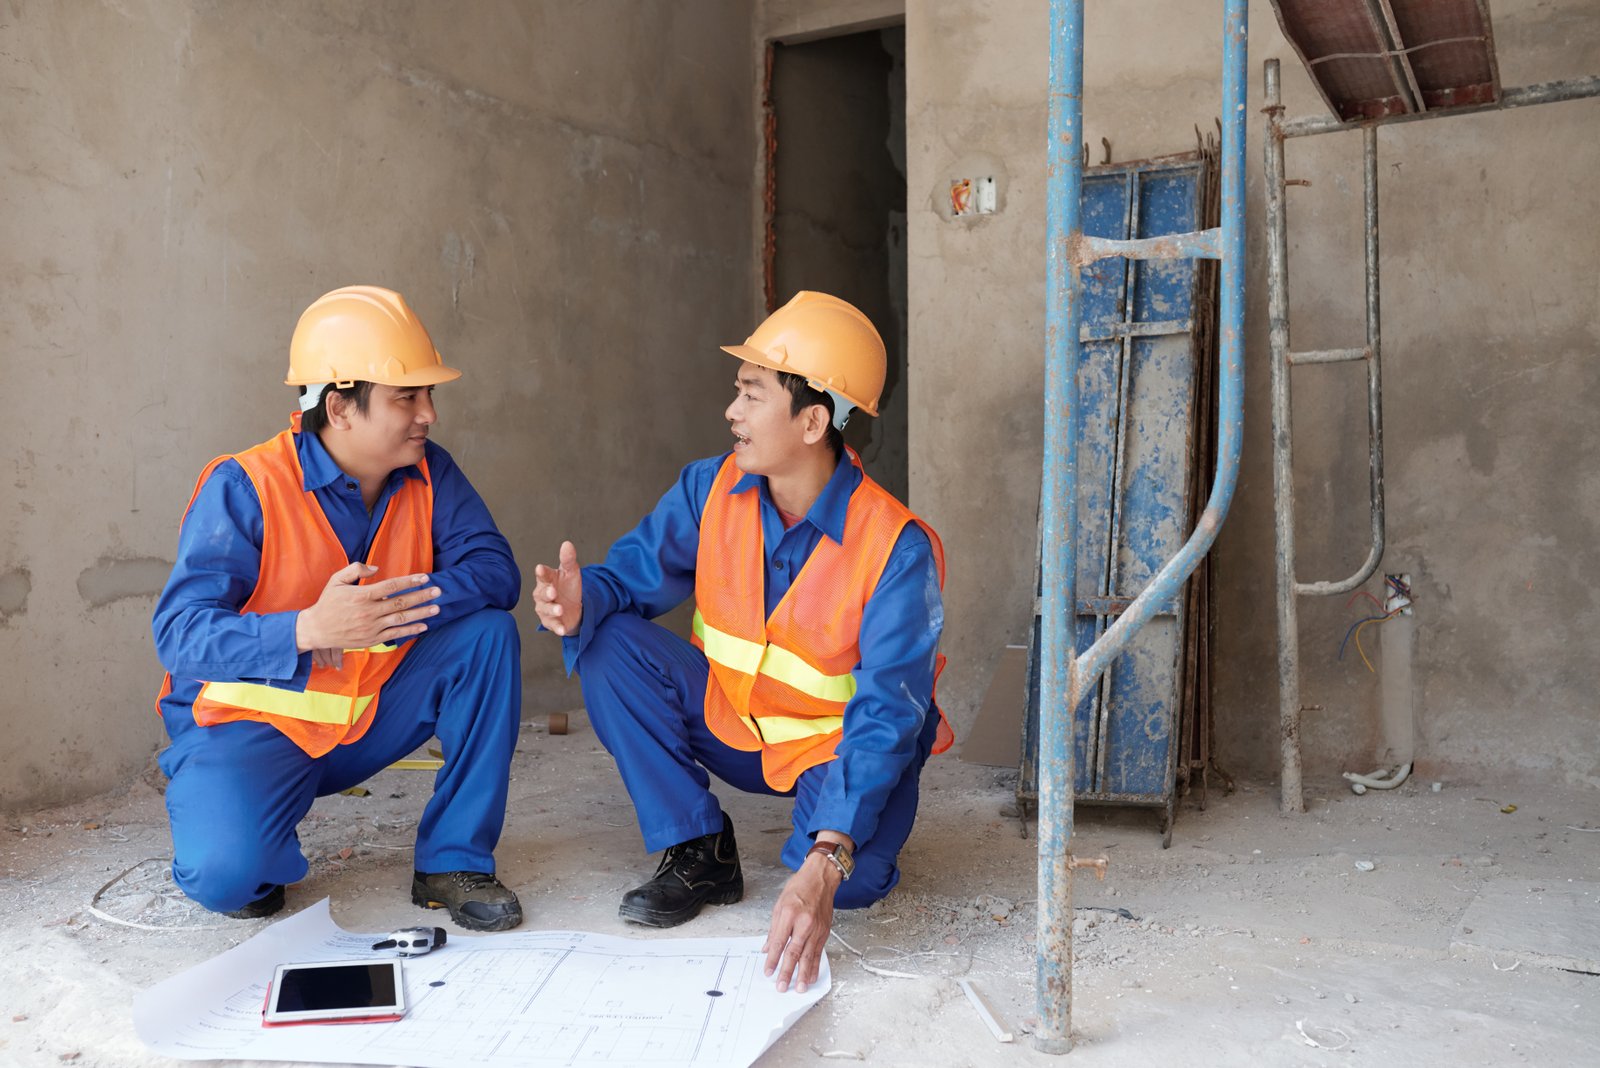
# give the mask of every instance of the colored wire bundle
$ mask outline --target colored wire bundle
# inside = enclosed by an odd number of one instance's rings
[[[1373,602],[1381,614],[1368,616],[1353,623],[1347,631],[1341,644],[1337,659],[1342,661],[1351,638],[1354,637],[1357,650],[1369,672],[1377,674],[1361,644],[1360,633],[1365,626],[1374,623],[1382,624],[1402,613],[1412,602],[1410,587],[1393,576],[1387,576],[1385,585],[1401,602],[1391,610],[1385,610],[1383,603],[1370,593],[1364,590],[1355,592],[1347,602],[1347,608],[1354,604],[1357,598],[1364,596]]]

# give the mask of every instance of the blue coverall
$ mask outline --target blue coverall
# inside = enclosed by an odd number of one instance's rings
[[[583,567],[583,612],[578,633],[563,640],[566,669],[579,672],[590,723],[617,763],[634,804],[647,851],[654,851],[722,829],[721,808],[709,788],[708,770],[740,790],[795,797],[792,832],[781,851],[784,864],[797,870],[819,829],[843,832],[855,842],[856,872],[834,895],[838,908],[864,907],[885,896],[899,880],[898,856],[915,819],[920,771],[933,746],[939,718],[932,706],[935,661],[944,618],[939,578],[928,537],[915,523],[904,527],[862,617],[855,693],[845,708],[837,758],[805,771],[791,791],[777,791],[763,780],[759,753],[736,750],[715,739],[704,722],[704,696],[710,671],[704,654],[686,640],[649,621],[693,594],[701,514],[725,455],[689,463],[652,513],[614,544],[603,564]],[[804,519],[786,530],[762,476],[744,475],[730,492],[759,494],[765,561],[765,609],[769,616],[822,537],[842,540],[848,501],[862,474],[843,457]]]
[[[509,775],[521,714],[520,639],[509,611],[518,600],[521,578],[511,552],[481,498],[445,450],[429,441],[425,453],[432,483],[434,563],[428,582],[440,588],[439,610],[380,691],[374,722],[362,738],[314,759],[271,725],[247,720],[200,727],[191,710],[202,680],[250,682],[303,691],[311,670],[311,654],[296,651],[296,612],[240,614],[258,579],[263,528],[262,509],[253,484],[237,461],[227,459],[205,481],[182,523],[176,564],[156,607],[153,629],[158,656],[172,677],[172,692],[159,703],[171,744],[160,756],[174,846],[173,879],[188,896],[214,911],[233,911],[261,897],[274,886],[301,880],[308,870],[295,830],[315,799],[359,783],[437,734],[445,760],[418,826],[414,867],[425,872],[464,870],[495,872],[493,854],[504,820]],[[315,434],[299,433],[295,440],[304,477],[350,560],[364,560],[391,498],[405,479],[423,477],[416,465],[393,471],[369,516],[357,480],[341,471]]]

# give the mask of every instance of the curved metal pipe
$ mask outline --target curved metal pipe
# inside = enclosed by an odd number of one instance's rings
[[[1372,542],[1367,558],[1355,573],[1341,582],[1295,583],[1295,593],[1305,595],[1337,595],[1353,591],[1366,582],[1377,570],[1385,551],[1385,517],[1381,370],[1382,361],[1379,264],[1379,226],[1376,127],[1363,128],[1364,158],[1364,184],[1366,349],[1369,437],[1369,492]]]
[[[1223,41],[1221,250],[1218,461],[1210,498],[1188,541],[1156,574],[1107,632],[1077,659],[1073,658],[1076,607],[1078,394],[1076,376],[1081,348],[1081,266],[1074,251],[1081,245],[1083,0],[1051,0],[1045,407],[1045,459],[1041,490],[1042,528],[1042,590],[1040,680],[1038,922],[1036,939],[1038,1027],[1034,1042],[1041,1051],[1060,1054],[1071,1050],[1071,858],[1068,852],[1073,817],[1073,718],[1080,699],[1138,630],[1174,595],[1213,544],[1236,489],[1242,439],[1244,294],[1244,169],[1248,0],[1225,0]],[[1210,252],[1198,238],[1188,255]],[[1159,251],[1152,247],[1119,250],[1119,254]]]

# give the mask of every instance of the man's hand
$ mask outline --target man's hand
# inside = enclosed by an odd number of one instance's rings
[[[377,572],[377,568],[356,561],[332,575],[315,604],[299,613],[296,623],[296,641],[299,652],[312,651],[315,665],[339,667],[344,649],[363,649],[418,634],[428,629],[426,622],[417,622],[437,614],[440,608],[430,603],[441,595],[439,587],[418,588],[429,580],[426,574],[407,575],[362,587],[356,582]]]
[[[581,572],[574,545],[569,541],[564,541],[559,548],[559,565],[555,570],[541,564],[535,566],[536,584],[533,593],[538,618],[545,628],[559,636],[578,633],[583,611]]]
[[[796,990],[803,993],[818,978],[821,959],[831,931],[834,895],[842,879],[836,867],[821,854],[808,854],[800,868],[785,884],[774,907],[768,934],[763,950],[766,954],[765,974],[770,977],[777,971],[777,990],[786,991],[792,978],[797,980]],[[817,841],[838,840],[832,837],[826,839],[820,833]]]

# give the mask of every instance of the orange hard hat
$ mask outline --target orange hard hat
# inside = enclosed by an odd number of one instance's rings
[[[724,352],[772,370],[802,375],[811,387],[834,395],[835,425],[841,427],[854,407],[876,417],[886,375],[886,351],[880,335],[869,319],[849,302],[820,292],[800,291],[786,304],[771,314],[742,345],[722,346]]]
[[[461,377],[458,370],[445,366],[422,323],[400,293],[376,286],[349,286],[332,291],[319,298],[301,315],[291,342],[287,385],[350,384],[358,380],[403,387],[431,386]]]

